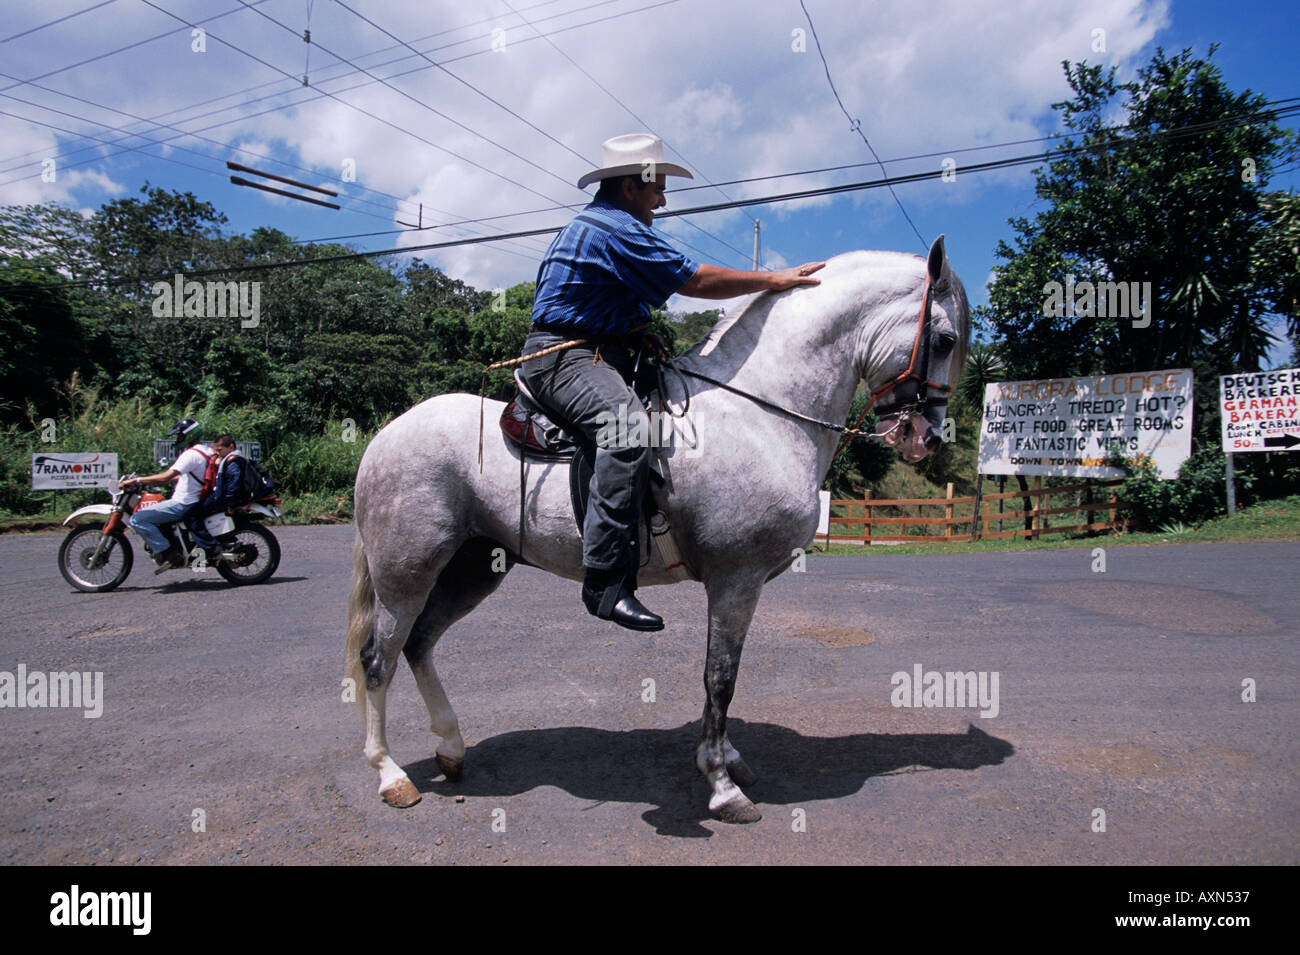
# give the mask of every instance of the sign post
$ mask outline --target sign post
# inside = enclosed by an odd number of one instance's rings
[[[1229,517],[1235,516],[1236,510],[1236,503],[1233,456],[1231,452],[1225,453],[1225,472],[1227,513]]]

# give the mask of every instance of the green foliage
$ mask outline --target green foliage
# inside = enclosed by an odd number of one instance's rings
[[[1001,356],[1000,346],[984,343],[976,343],[970,347],[962,373],[956,387],[955,398],[971,408],[982,408],[986,384],[1005,380],[1006,363]]]
[[[858,497],[863,486],[874,484],[883,479],[898,458],[896,452],[877,439],[867,438],[853,438],[833,462],[826,481],[833,498]],[[862,390],[855,396],[845,423],[846,427],[852,427],[871,399],[869,392]],[[857,428],[869,432],[874,430],[877,420],[875,413],[869,413]]]
[[[683,350],[693,345],[705,337],[717,323],[721,315],[717,308],[701,311],[688,313],[673,321],[679,346]]]
[[[1160,50],[1132,83],[1116,84],[1113,71],[1083,64],[1064,65],[1074,98],[1054,105],[1071,134],[1049,166],[1037,172],[1036,194],[1048,207],[1032,221],[1014,218],[1016,248],[1000,242],[989,306],[979,317],[997,338],[1017,345],[1004,354],[1009,379],[1057,377],[1201,365],[1211,370],[1256,369],[1270,344],[1266,316],[1287,288],[1282,239],[1270,235],[1270,223],[1290,223],[1279,206],[1271,216],[1264,188],[1273,169],[1295,155],[1295,138],[1270,121],[1238,122],[1266,110],[1263,96],[1231,92],[1214,65],[1184,52],[1170,57]],[[1151,283],[1153,304],[1150,328],[1135,328],[1130,318],[1091,316],[1066,307],[1057,315],[1044,315],[1048,282],[1065,283],[1070,274],[1079,282]],[[1208,124],[1194,136],[1163,136],[1169,129]],[[1126,128],[1117,131],[1109,125],[1118,104],[1125,112]],[[1289,275],[1297,274],[1293,255]]]
[[[1155,466],[1148,460],[1112,460],[1115,465],[1124,467],[1126,476],[1120,497],[1127,505],[1127,513],[1135,519],[1141,529],[1152,529],[1178,523],[1196,525],[1226,512],[1226,493],[1224,473],[1224,457],[1220,449],[1206,448],[1194,453],[1183,465],[1177,478],[1172,480],[1161,480]],[[1248,494],[1250,482],[1238,475],[1238,488]]]
[[[46,414],[54,414],[58,386],[87,362],[90,345],[86,328],[77,320],[71,303],[56,279],[35,270],[17,269],[0,273],[0,420],[18,421],[27,402],[32,402]]]
[[[350,418],[367,428],[374,421],[407,409],[415,380],[412,359],[419,351],[417,343],[404,335],[348,333],[323,333],[311,337],[306,343],[306,356],[277,375],[281,393],[278,405],[287,422],[300,429],[315,431],[324,427],[327,421]]]

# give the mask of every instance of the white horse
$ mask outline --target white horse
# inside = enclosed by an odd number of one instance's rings
[[[673,422],[671,446],[655,449],[653,463],[666,482],[651,492],[668,519],[683,562],[706,588],[708,604],[707,697],[696,764],[711,785],[710,813],[725,822],[755,822],[761,814],[740,789],[755,777],[726,737],[726,718],[746,634],[764,583],[785,569],[814,538],[819,516],[818,492],[841,436],[827,425],[843,425],[859,382],[889,397],[877,432],[913,463],[937,447],[947,390],[962,365],[969,329],[967,295],[947,264],[941,236],[926,259],[901,253],[860,251],[835,256],[821,273],[822,284],[754,295],[674,363],[683,376],[668,375],[670,405],[681,412],[689,388],[689,409]],[[346,645],[348,675],[366,690],[359,698],[366,724],[365,757],[380,774],[379,794],[389,806],[406,807],[419,801],[420,793],[390,754],[385,734],[385,694],[404,651],[430,715],[438,765],[450,781],[461,775],[466,745],[433,663],[432,650],[443,633],[491,593],[517,559],[577,582],[583,578],[582,545],[570,502],[568,463],[528,462],[522,552],[519,453],[490,423],[479,464],[480,399],[471,395],[449,394],[428,399],[392,422],[371,441],[358,470],[355,495],[357,533]],[[660,562],[641,569],[641,585],[667,584],[679,579]],[[489,401],[487,421],[495,421],[502,404]]]

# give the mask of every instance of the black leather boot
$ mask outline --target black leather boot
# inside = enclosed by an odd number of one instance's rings
[[[645,632],[655,632],[664,629],[663,619],[643,606],[635,596],[623,569],[599,570],[588,568],[582,588],[582,598],[589,612],[601,619],[609,620],[628,629]]]
[[[173,543],[162,553],[154,556],[156,575],[175,569],[183,569],[187,563],[184,552],[178,546]]]

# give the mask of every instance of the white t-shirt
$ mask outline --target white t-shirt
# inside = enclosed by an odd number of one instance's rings
[[[214,454],[213,448],[205,444],[198,444],[185,451],[170,465],[170,469],[179,473],[176,487],[170,499],[183,504],[193,504],[199,500],[208,463],[203,454],[210,456]],[[201,455],[196,448],[202,450]]]

